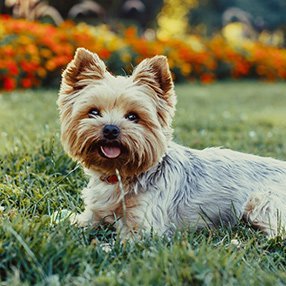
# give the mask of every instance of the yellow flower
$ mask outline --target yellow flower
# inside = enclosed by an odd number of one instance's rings
[[[122,53],[121,52],[120,58],[123,62],[127,63],[130,62],[132,57],[131,57],[130,53],[126,52]]]
[[[46,65],[46,69],[49,71],[53,71],[55,68],[55,64],[53,60],[48,60],[50,61],[47,61]]]
[[[41,49],[40,51],[40,55],[45,58],[50,58],[52,56],[52,52],[48,49]]]
[[[191,47],[193,51],[197,52],[201,52],[205,51],[205,47],[203,43],[198,37],[193,35],[188,35],[190,36],[186,37],[186,44],[187,44]]]
[[[191,65],[187,63],[183,63],[181,66],[181,71],[184,76],[188,76],[190,73],[192,69],[191,70]]]
[[[5,28],[3,24],[1,22],[0,24],[0,40],[5,34]]]
[[[21,43],[23,45],[27,45],[31,43],[32,41],[33,40],[29,37],[25,35],[20,35],[18,39],[19,43]]]

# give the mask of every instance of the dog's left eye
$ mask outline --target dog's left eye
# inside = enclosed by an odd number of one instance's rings
[[[101,115],[99,110],[95,108],[95,109],[90,110],[88,114],[90,118],[93,118]]]
[[[130,121],[137,122],[138,122],[139,118],[137,114],[133,113],[129,113],[124,117]]]

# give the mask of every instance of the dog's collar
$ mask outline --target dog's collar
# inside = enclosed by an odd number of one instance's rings
[[[118,177],[115,175],[111,175],[109,176],[102,176],[100,177],[101,181],[106,182],[108,184],[114,185],[114,184],[118,183]]]

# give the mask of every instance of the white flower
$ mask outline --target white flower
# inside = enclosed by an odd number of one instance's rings
[[[237,247],[241,246],[240,245],[240,241],[236,239],[232,239],[230,243],[231,244]]]
[[[111,252],[112,248],[111,244],[109,243],[102,243],[100,246],[105,253],[107,253]]]
[[[50,220],[51,224],[57,224],[63,221],[68,218],[72,215],[72,212],[71,211],[66,209],[61,209],[63,210],[56,211],[50,216]]]
[[[256,137],[256,132],[252,130],[253,131],[249,131],[248,135],[250,135],[248,136],[252,138]]]

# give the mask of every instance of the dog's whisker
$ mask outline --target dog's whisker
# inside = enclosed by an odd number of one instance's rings
[[[123,224],[126,225],[126,208],[125,197],[125,193],[121,178],[120,174],[117,168],[116,170],[116,175],[118,179],[118,186],[120,191],[120,195],[119,199],[122,204],[123,214]]]

